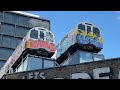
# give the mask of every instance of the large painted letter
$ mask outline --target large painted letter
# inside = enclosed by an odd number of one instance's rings
[[[91,79],[90,75],[86,73],[76,73],[72,74],[72,79]]]
[[[110,79],[111,72],[110,71],[110,67],[103,67],[105,68],[101,68],[93,69],[94,79]]]

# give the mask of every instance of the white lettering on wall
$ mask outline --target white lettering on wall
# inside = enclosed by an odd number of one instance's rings
[[[40,79],[45,79],[45,75],[44,77],[45,74],[42,72],[31,72],[33,73],[28,73],[28,75],[22,77],[22,79],[37,79],[42,78]]]
[[[40,77],[43,79],[45,79],[45,78],[44,74],[45,75],[42,71],[40,74]]]
[[[94,69],[93,70],[94,79],[110,79],[110,73],[111,75],[110,71],[110,67],[106,67],[102,68],[98,68]]]
[[[120,79],[120,71],[119,69],[118,79]]]
[[[37,79],[38,78],[39,72],[35,72],[34,75],[34,79]]]
[[[91,79],[90,75],[86,73],[76,73],[72,74],[72,79]]]
[[[34,78],[33,73],[29,73],[28,78],[29,79],[33,79]]]

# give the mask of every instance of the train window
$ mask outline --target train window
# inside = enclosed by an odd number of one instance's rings
[[[40,31],[40,40],[44,40],[44,32],[42,31]]]
[[[94,34],[99,37],[100,37],[100,32],[98,28],[97,27],[93,27],[93,36]]]
[[[34,39],[38,39],[38,31],[36,30],[31,30],[30,37]]]
[[[49,32],[47,32],[46,35],[46,40],[50,42],[53,42],[53,35]]]
[[[81,24],[79,24],[78,27],[78,29],[80,29],[85,31],[85,25]]]
[[[87,34],[91,32],[91,27],[89,26],[87,26]]]
[[[80,63],[89,62],[93,61],[92,53],[81,51],[80,51],[79,55],[80,53]]]

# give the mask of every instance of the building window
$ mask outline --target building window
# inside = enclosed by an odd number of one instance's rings
[[[5,17],[4,18],[5,22],[13,24],[16,24],[18,17],[17,15],[12,13],[6,12],[5,13]]]
[[[78,51],[74,53],[74,54],[70,56],[69,61],[70,59],[69,64],[71,65],[75,64],[79,64],[80,63],[79,60],[79,55]]]
[[[6,12],[5,15],[5,22],[13,24],[16,24],[22,26],[28,26],[28,22],[29,18],[25,16],[20,15],[12,13]]]
[[[44,61],[40,58],[34,57],[28,57],[29,61],[28,59],[28,65],[27,70],[33,70],[38,69],[42,69],[42,61]]]
[[[0,21],[3,21],[3,13],[4,12],[0,11]]]
[[[80,63],[89,62],[93,61],[93,58],[92,53],[81,51],[80,51],[79,55],[80,53]]]
[[[45,28],[49,30],[50,28],[50,22],[48,21],[44,21],[36,19],[30,18],[28,24],[29,22],[29,27],[33,28],[34,27],[41,27]]]
[[[22,26],[26,26],[27,27],[28,26],[28,22],[29,18],[25,16],[20,15],[16,16],[18,17],[17,20],[16,24]]]
[[[11,54],[12,56],[12,54],[14,50],[10,49],[2,48],[0,48],[0,59],[5,60],[7,60],[8,59]]]
[[[7,36],[3,36],[2,39],[2,43],[1,41],[2,45],[3,46],[15,49],[19,44],[20,43],[22,39],[11,37]]]
[[[15,49],[17,47],[16,43],[17,44],[16,38],[12,37],[11,36],[11,40],[10,47]]]
[[[16,47],[19,45],[22,40],[23,39],[16,38]]]
[[[25,37],[27,33],[29,30],[28,28],[18,27],[17,25],[16,30],[16,35],[17,37],[21,37],[21,38]]]
[[[9,47],[10,47],[11,42],[11,38],[7,36],[3,36],[2,45],[2,46]]]
[[[69,59],[66,59],[62,64],[62,66],[67,65],[69,65]]]
[[[0,47],[2,43],[2,35],[0,35]]]
[[[22,72],[23,70],[23,64],[20,64],[17,69],[17,72]]]
[[[104,55],[94,54],[93,57],[94,57],[94,61],[97,61],[104,60]]]
[[[28,63],[28,58],[26,58],[23,62],[23,71],[27,71]]]
[[[54,67],[54,61],[46,60],[44,60],[44,68],[47,68]]]
[[[0,67],[1,69],[6,62],[5,60],[1,60],[0,63]]]
[[[15,36],[15,33],[14,28],[16,28],[12,25],[4,24],[2,24],[1,29],[1,33],[2,33],[6,35]]]

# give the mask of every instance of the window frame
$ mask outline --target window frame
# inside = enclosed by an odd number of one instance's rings
[[[39,37],[39,31],[35,29],[32,29],[30,32],[30,38],[36,40],[36,38],[31,37],[31,33],[33,30],[37,31],[37,40]]]
[[[101,37],[101,33],[99,29],[100,28],[94,27],[93,28],[93,35],[94,33],[94,28],[98,28],[97,29],[99,32],[99,36],[95,34],[97,37]],[[96,31],[96,30],[95,29],[95,31]],[[97,31],[97,33],[98,33],[98,32]]]

